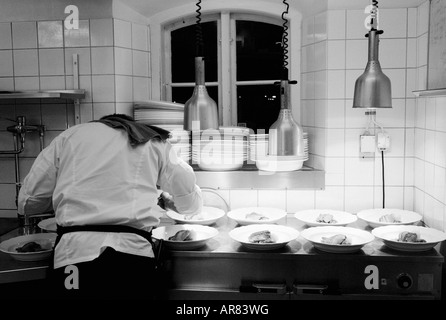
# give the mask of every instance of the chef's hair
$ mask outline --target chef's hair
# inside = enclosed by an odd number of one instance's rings
[[[107,115],[100,118],[100,120],[103,120],[113,118],[119,118],[130,121],[134,121],[134,118],[126,114],[119,114],[115,113],[113,114]]]

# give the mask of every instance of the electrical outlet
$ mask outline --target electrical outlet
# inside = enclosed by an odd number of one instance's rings
[[[377,136],[377,148],[381,151],[386,151],[390,146],[390,135],[387,133],[380,132]]]
[[[360,152],[363,153],[375,153],[376,149],[376,136],[374,135],[361,135],[360,138]]]

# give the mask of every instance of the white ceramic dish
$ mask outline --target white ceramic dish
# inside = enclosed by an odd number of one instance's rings
[[[235,228],[229,232],[229,236],[234,240],[238,242],[243,246],[249,249],[260,250],[273,250],[281,248],[287,245],[291,241],[295,239],[299,236],[299,232],[295,229],[287,226],[278,225],[274,224],[256,224],[254,225],[248,225]],[[249,240],[249,236],[256,232],[260,231],[270,231],[272,239],[276,242],[272,243],[251,243]]]
[[[21,261],[34,261],[45,260],[51,256],[53,246],[57,236],[55,233],[37,233],[35,234],[25,235],[16,237],[3,241],[0,245],[0,251],[8,254],[15,259]],[[18,252],[16,249],[30,242],[35,242],[41,245],[44,250],[36,252]]]
[[[302,222],[311,227],[318,226],[345,226],[356,221],[357,221],[357,217],[350,213],[342,211],[331,210],[319,209],[313,210],[305,210],[294,213],[295,218]],[[334,222],[329,223],[323,222],[318,222],[317,219],[320,214],[332,214]]]
[[[257,159],[253,159],[255,162],[257,168],[262,171],[275,172],[293,171],[300,170],[303,166],[304,161],[302,160],[279,161],[263,160]]]
[[[50,232],[57,232],[57,228],[56,219],[54,216],[53,218],[50,218],[40,221],[37,226],[43,230]]]
[[[319,226],[317,227],[311,227],[302,231],[301,234],[303,238],[312,243],[315,248],[325,252],[334,253],[353,253],[359,251],[366,244],[374,240],[374,235],[369,232],[360,229],[342,226]],[[352,243],[349,245],[328,244],[321,241],[323,237],[330,237],[339,234],[347,236]]]
[[[193,250],[205,246],[208,241],[218,235],[219,231],[215,228],[207,226],[190,224],[178,224],[174,225],[170,225],[161,227],[154,228],[152,232],[152,236],[156,239],[162,239],[167,248],[178,250]],[[193,231],[193,239],[189,241],[173,241],[168,239],[181,230],[188,230]]]
[[[225,212],[221,209],[207,206],[203,206],[202,212],[197,216],[193,216],[190,218],[184,215],[171,210],[167,211],[166,214],[168,217],[174,220],[178,223],[195,224],[206,225],[210,225],[214,223],[219,219],[225,216]]]
[[[232,210],[227,213],[227,216],[235,221],[240,225],[261,224],[273,224],[278,222],[282,218],[286,217],[287,211],[278,208],[266,207],[243,207],[245,208],[240,208]],[[250,218],[249,214],[257,213],[265,217],[267,219],[260,219]]]
[[[402,225],[398,226],[384,226],[378,227],[372,230],[372,234],[376,237],[382,240],[384,244],[390,248],[400,251],[411,252],[417,252],[430,250],[440,242],[446,240],[446,233],[440,231],[436,229],[426,227],[409,225]],[[421,239],[423,239],[427,242],[404,242],[398,241],[399,234],[404,231],[418,233]]]
[[[392,225],[407,225],[414,224],[422,220],[422,216],[415,212],[400,209],[386,208],[381,209],[377,208],[378,209],[371,209],[363,210],[357,213],[357,217],[362,220],[366,222],[370,226],[373,228],[381,226]],[[391,222],[380,222],[379,219],[383,216],[388,214],[392,214],[397,215],[401,218],[401,223]]]

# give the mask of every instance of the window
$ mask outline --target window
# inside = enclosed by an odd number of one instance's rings
[[[267,132],[272,123],[276,121],[280,108],[280,99],[279,86],[274,83],[280,80],[283,61],[281,44],[283,32],[282,20],[258,15],[231,13],[221,13],[212,15],[202,16],[202,25],[204,44],[206,87],[210,95],[217,103],[219,111],[220,124],[225,126],[234,125],[244,125],[256,131],[263,129]],[[169,101],[184,103],[190,98],[195,84],[194,73],[195,41],[196,20],[194,16],[176,22],[165,27],[165,39],[164,98]]]

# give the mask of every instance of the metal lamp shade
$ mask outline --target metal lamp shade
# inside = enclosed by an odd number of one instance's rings
[[[371,30],[368,35],[369,39],[369,54],[367,66],[363,74],[356,80],[353,103],[353,108],[392,108],[391,85],[390,79],[382,72],[380,64],[378,60],[378,46],[379,38],[377,30]]]

